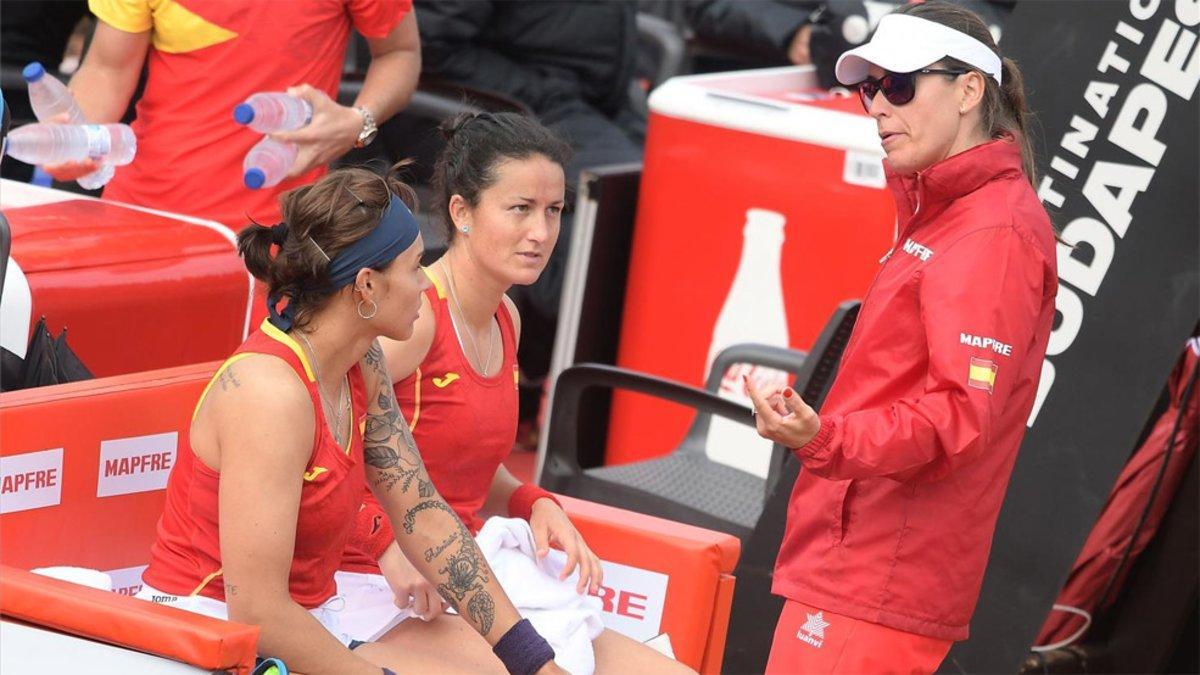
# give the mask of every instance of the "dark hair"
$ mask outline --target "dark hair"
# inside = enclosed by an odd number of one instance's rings
[[[362,168],[343,168],[332,171],[311,184],[290,190],[280,197],[283,222],[273,227],[253,223],[238,234],[238,250],[251,274],[268,285],[269,295],[286,296],[295,318],[295,326],[302,327],[310,320],[313,313],[327,304],[337,291],[330,289],[329,261],[349,245],[370,233],[378,224],[393,192],[415,211],[415,194],[409,186],[395,178],[395,173],[409,162],[396,163],[385,177]],[[277,252],[272,256],[272,246],[278,246]]]
[[[960,6],[937,0],[927,0],[918,4],[910,4],[897,9],[895,13],[914,16],[946,26],[963,33],[981,42],[1002,58],[1001,77],[1003,84],[999,86],[991,76],[984,74],[985,90],[982,105],[982,126],[990,138],[998,138],[1011,134],[1020,148],[1024,171],[1031,184],[1036,187],[1036,171],[1031,140],[1029,134],[1031,116],[1026,106],[1023,78],[1015,61],[1002,56],[987,26],[977,14]],[[979,70],[957,59],[948,57],[939,62],[949,67]]]
[[[572,154],[570,146],[558,136],[531,117],[507,112],[503,113],[462,113],[443,123],[440,128],[446,144],[435,163],[433,181],[441,207],[440,212],[446,229],[447,243],[455,237],[455,227],[449,211],[450,198],[457,193],[473,207],[478,205],[480,194],[499,179],[494,170],[499,163],[511,159],[525,159],[539,154],[564,167]]]

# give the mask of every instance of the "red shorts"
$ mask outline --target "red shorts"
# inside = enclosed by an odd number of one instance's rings
[[[934,673],[950,650],[952,642],[909,633],[814,608],[788,599],[778,622],[766,671],[766,675],[788,675],[806,673]]]

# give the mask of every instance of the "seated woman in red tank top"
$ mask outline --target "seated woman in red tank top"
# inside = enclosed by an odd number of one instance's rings
[[[434,284],[423,295],[420,315],[408,341],[380,341],[401,407],[409,421],[434,485],[469,528],[477,533],[491,515],[528,520],[539,560],[553,547],[561,548],[567,559],[556,583],[572,584],[576,593],[598,590],[603,576],[600,563],[550,493],[516,480],[502,464],[515,442],[518,412],[516,355],[521,319],[506,293],[513,284],[532,284],[543,271],[557,240],[565,195],[564,165],[571,151],[563,141],[532,119],[518,114],[487,114],[458,116],[443,127],[447,143],[434,171],[449,242],[448,252],[425,271]],[[388,638],[412,646],[424,644],[428,636],[455,630],[457,618],[444,614],[436,585],[425,579],[393,541],[379,505],[368,495],[340,569],[385,575],[400,605],[426,621],[403,621]],[[591,641],[596,672],[690,672],[684,666],[612,631],[604,630]],[[486,660],[486,645],[480,640],[463,640],[458,650]],[[577,570],[577,581],[567,580]]]
[[[511,672],[558,673],[549,646],[512,606],[467,530],[434,489],[400,410],[377,338],[393,341],[410,338],[428,279],[418,263],[423,247],[414,216],[398,194],[412,194],[405,185],[360,169],[342,169],[282,197],[284,222],[269,228],[253,224],[239,235],[239,250],[251,272],[268,285],[269,319],[221,366],[196,405],[190,431],[168,483],[165,507],[140,598],[261,627],[259,653],[283,659],[294,670],[312,674],[389,673],[388,667],[410,671],[470,669],[445,642],[402,651],[384,641],[362,645],[380,625],[365,629],[355,618],[377,593],[362,579],[335,573],[368,484],[387,519],[395,524],[395,541],[421,572],[440,585],[469,626],[483,636]],[[418,554],[439,545],[436,556]]]

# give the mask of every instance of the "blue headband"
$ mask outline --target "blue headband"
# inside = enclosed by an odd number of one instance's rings
[[[327,290],[334,291],[353,283],[359,271],[365,268],[375,268],[385,266],[410,247],[420,233],[418,224],[413,214],[400,198],[392,193],[390,202],[379,223],[369,234],[351,244],[341,251],[329,262],[328,271],[330,282]],[[280,293],[273,293],[267,299],[269,319],[274,326],[286,332],[294,325],[294,313],[290,302],[280,313],[275,309],[281,299]]]

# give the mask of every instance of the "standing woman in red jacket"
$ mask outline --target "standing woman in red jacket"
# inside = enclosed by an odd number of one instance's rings
[[[767,672],[933,672],[956,640],[965,640],[985,570],[994,527],[1035,396],[1053,317],[1057,284],[1054,230],[1036,195],[1021,76],[1012,60],[1002,58],[982,20],[965,9],[933,1],[907,6],[884,18],[870,42],[841,56],[835,70],[840,82],[858,85],[864,107],[877,122],[898,217],[899,236],[868,291],[838,376],[819,416],[791,389],[761,393],[746,384],[755,404],[759,434],[794,449],[803,466],[791,498],[786,532],[776,567],[773,591],[788,599],[778,623]]]

